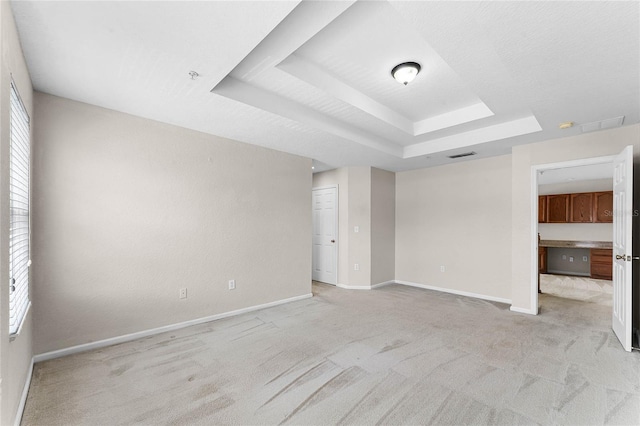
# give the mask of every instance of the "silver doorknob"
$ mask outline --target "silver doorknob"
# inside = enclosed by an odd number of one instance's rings
[[[616,255],[616,260],[625,260],[626,258],[626,256],[624,255]]]

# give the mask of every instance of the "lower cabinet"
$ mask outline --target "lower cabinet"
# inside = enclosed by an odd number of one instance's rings
[[[547,273],[547,251],[546,247],[539,247],[538,250],[539,258],[538,263],[539,269],[539,273]]]
[[[612,279],[613,253],[611,249],[591,249],[591,261],[590,265],[591,273],[591,278],[610,280]]]
[[[590,277],[596,279],[612,280],[613,254],[612,249],[590,249]],[[544,274],[548,273],[548,269],[547,248],[538,246],[538,262],[539,274]]]

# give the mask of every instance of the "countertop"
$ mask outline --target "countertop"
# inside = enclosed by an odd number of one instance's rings
[[[539,247],[568,248],[584,248],[607,249],[612,249],[612,242],[600,241],[578,241],[556,240],[539,240]]]

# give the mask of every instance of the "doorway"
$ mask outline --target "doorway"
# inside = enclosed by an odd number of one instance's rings
[[[334,285],[337,285],[338,235],[338,187],[334,185],[312,189],[312,221],[313,225],[312,246],[312,280]]]
[[[577,171],[581,169],[586,172],[601,169],[610,170],[613,204],[613,209],[609,212],[613,217],[614,224],[610,230],[611,235],[609,248],[613,273],[612,306],[609,310],[610,325],[626,351],[631,351],[631,224],[633,207],[632,202],[632,182],[633,174],[632,147],[627,147],[620,155],[594,158],[558,163],[540,165],[532,167],[532,267],[531,294],[534,307],[537,313],[539,306],[538,287],[540,256],[545,244],[538,244],[539,236],[538,216],[543,203],[553,201],[560,211],[566,207],[567,222],[570,222],[569,206],[562,204],[572,197],[591,200],[596,195],[578,194],[562,194],[544,197],[539,203],[539,187],[544,175],[561,174],[567,170]],[[590,257],[583,254],[579,256],[562,255],[576,261],[574,266]],[[558,240],[559,244],[572,244],[589,246],[590,241],[566,241]],[[551,205],[546,205],[546,211],[550,213]],[[560,220],[555,219],[550,221],[560,223]],[[563,199],[562,203],[555,198]]]

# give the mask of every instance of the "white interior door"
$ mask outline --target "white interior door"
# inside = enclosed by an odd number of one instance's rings
[[[633,204],[633,146],[628,146],[614,159],[614,177],[613,224],[614,228],[613,239],[613,302],[612,325],[613,330],[626,351],[631,351],[631,342],[632,336],[631,317],[632,261],[632,226]]]
[[[337,283],[337,226],[338,224],[337,187],[314,189],[312,193],[313,223],[312,276],[313,280],[336,285]]]

